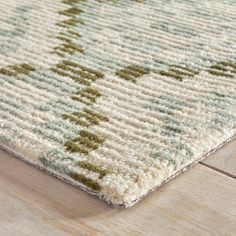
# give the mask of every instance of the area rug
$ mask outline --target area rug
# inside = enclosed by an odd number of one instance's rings
[[[0,146],[29,163],[40,168],[97,196],[116,206],[130,207],[148,193],[194,164],[220,145],[235,135],[236,127],[236,1],[228,0],[203,1],[193,0],[42,0],[0,0],[1,5],[0,18]]]

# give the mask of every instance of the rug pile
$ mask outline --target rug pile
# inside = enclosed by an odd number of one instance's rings
[[[134,204],[149,192],[200,160],[208,153],[236,134],[236,2],[231,0],[202,1],[192,0],[49,0],[42,1],[34,0],[0,0],[1,5],[0,18],[0,146],[18,157],[115,205],[128,207]]]

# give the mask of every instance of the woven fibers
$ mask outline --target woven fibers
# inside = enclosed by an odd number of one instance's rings
[[[116,206],[131,206],[149,192],[203,158],[208,153],[236,134],[236,1],[228,0],[203,1],[191,0],[43,0],[1,0],[0,21],[0,146],[24,160],[103,199]]]

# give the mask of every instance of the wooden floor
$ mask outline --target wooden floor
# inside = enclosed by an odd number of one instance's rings
[[[150,236],[161,235],[184,235],[188,236],[197,235],[236,235],[236,140],[233,140],[207,159],[160,188],[154,192],[130,209],[115,209],[94,197],[38,170],[0,150],[0,236],[18,236],[25,235],[36,236],[93,235],[112,236],[118,235],[131,236],[146,235]]]

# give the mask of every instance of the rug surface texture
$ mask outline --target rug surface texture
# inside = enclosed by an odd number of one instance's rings
[[[103,199],[116,206],[131,206],[148,193],[201,159],[208,153],[236,134],[236,1],[232,0],[167,0],[33,0],[0,0],[1,5],[0,18],[0,147],[28,162]]]

